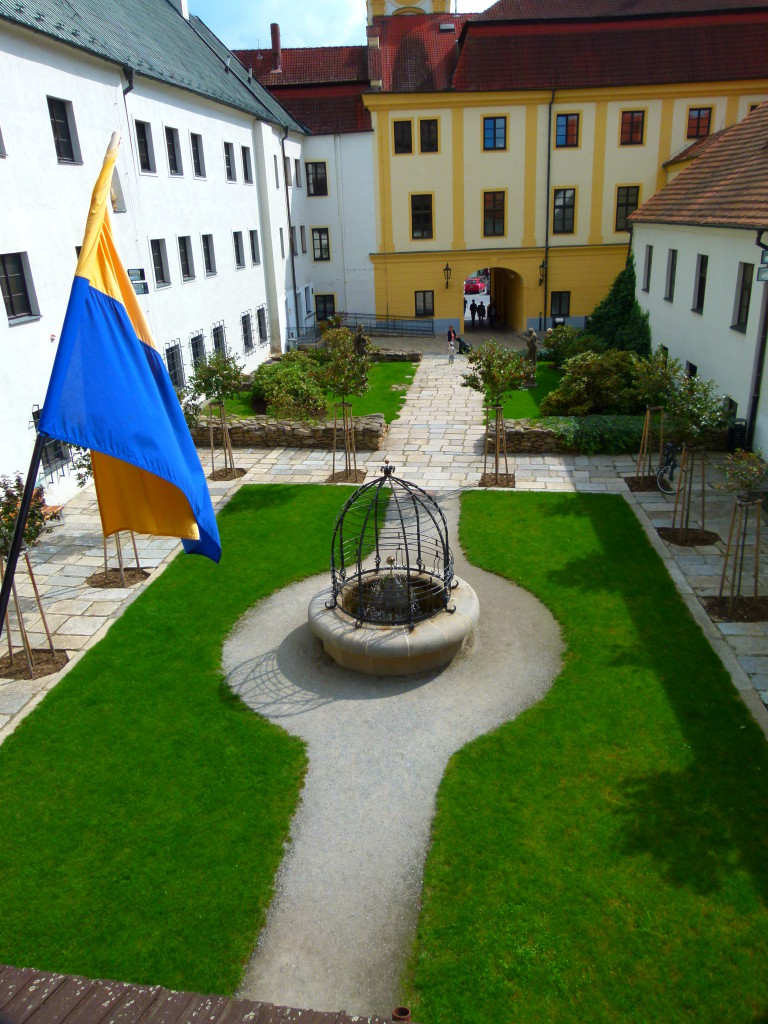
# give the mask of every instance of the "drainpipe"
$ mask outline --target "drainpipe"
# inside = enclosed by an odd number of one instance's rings
[[[287,126],[280,141],[283,164],[283,172],[285,199],[288,227],[288,245],[290,257],[294,311],[297,336],[298,338],[299,324],[298,302],[296,288],[296,283],[295,260],[290,206],[287,179],[285,173],[286,160],[285,157],[285,148],[284,144],[289,132]]]
[[[544,327],[546,331],[548,316],[548,275],[549,241],[550,195],[551,167],[551,143],[552,109],[555,98],[555,89],[552,89],[548,110],[547,157],[546,202],[545,243],[544,266],[543,282],[544,286]]]
[[[751,450],[753,444],[760,398],[766,351],[768,344],[768,290],[764,289],[762,308],[762,322],[760,330],[759,344],[755,364],[750,392],[750,399],[747,418],[747,425],[745,443],[747,448]],[[763,230],[758,230],[755,243],[763,253],[768,251],[768,245],[762,242]]]
[[[123,72],[126,78],[128,84],[123,90],[124,97],[134,89],[134,80],[135,72],[133,68],[127,66],[123,67]]]

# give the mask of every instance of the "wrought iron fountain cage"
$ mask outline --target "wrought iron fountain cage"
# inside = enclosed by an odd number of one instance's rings
[[[447,522],[437,502],[423,489],[394,475],[395,467],[386,463],[382,468],[382,475],[360,487],[343,506],[335,523],[331,552],[332,597],[327,606],[340,608],[360,625],[367,623],[382,625],[413,625],[440,612],[453,610],[449,607],[451,590],[455,585],[453,556],[449,546]]]

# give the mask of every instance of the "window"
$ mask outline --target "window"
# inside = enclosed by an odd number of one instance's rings
[[[183,171],[179,141],[178,131],[174,128],[166,127],[165,132],[169,171],[171,175],[182,175]]]
[[[315,294],[315,303],[316,319],[319,321],[328,321],[335,313],[335,299],[334,295],[325,295]]]
[[[52,439],[46,439],[43,444],[41,455],[41,460],[44,471],[50,474],[60,469],[70,460],[71,451],[68,445],[58,440]],[[41,414],[40,407],[34,406],[32,412],[32,418],[36,428]]]
[[[0,282],[6,313],[10,322],[37,315],[37,311],[33,306],[33,297],[27,284],[28,274],[28,269],[26,265],[26,253],[0,254]]]
[[[556,115],[556,147],[560,148],[567,147],[578,147],[579,143],[579,113],[564,113]]]
[[[570,188],[554,189],[553,220],[553,234],[573,233],[575,222],[575,188]]]
[[[249,233],[252,265],[257,265],[261,263],[258,230],[252,229]]]
[[[110,200],[113,212],[117,213],[122,212],[126,212],[126,206],[123,192],[117,167],[114,166],[110,191]]]
[[[434,291],[415,291],[415,317],[434,316]]]
[[[243,181],[247,184],[253,184],[253,178],[252,161],[250,148],[242,145],[241,150],[243,173]]]
[[[304,225],[301,225],[300,228],[301,252],[306,255],[307,252],[307,243],[306,230]]]
[[[274,162],[274,166],[275,180],[276,187],[279,191],[280,185],[278,159],[277,155],[273,155]]]
[[[502,150],[506,149],[506,130],[507,120],[504,116],[501,117],[483,117],[483,150]]]
[[[688,112],[687,135],[687,139],[695,139],[705,137],[710,134],[712,107],[703,107],[701,108],[690,108]]]
[[[621,126],[620,143],[622,146],[629,145],[642,145],[644,141],[644,123],[645,111],[622,111],[621,116]]]
[[[294,168],[295,172],[294,177],[295,187],[300,188],[302,187],[301,169],[301,163],[299,158],[295,158],[294,163]]]
[[[156,169],[155,164],[151,130],[150,123],[136,120],[135,127],[139,160],[140,170],[147,173],[154,173]]]
[[[236,173],[234,153],[234,144],[225,141],[224,146],[226,180],[232,182],[236,181]]]
[[[419,121],[420,139],[420,151],[423,153],[438,153],[438,123],[437,119],[423,119]]]
[[[642,290],[647,293],[650,289],[652,267],[653,253],[653,245],[646,245],[645,250],[645,254],[642,285]]]
[[[285,156],[284,159],[284,174],[286,185],[290,188],[292,184],[292,180],[291,161],[289,157]]]
[[[180,342],[176,340],[166,347],[165,354],[167,366],[170,378],[174,388],[178,390],[185,386],[185,378]]]
[[[212,335],[213,345],[215,353],[223,356],[227,356],[226,337],[226,333],[224,321],[220,321],[212,324]]]
[[[307,182],[307,187],[308,195],[313,196],[324,196],[328,195],[326,162],[306,162]]]
[[[630,214],[636,210],[639,204],[639,186],[619,186],[617,190],[617,196],[615,226],[615,231],[629,231],[629,226],[627,220]]]
[[[5,158],[7,155],[2,136],[2,132],[0,129],[0,158]]]
[[[166,248],[166,244],[164,239],[153,239],[151,242],[151,249],[156,287],[164,287],[170,285]]]
[[[237,269],[241,269],[245,267],[245,258],[243,244],[243,236],[241,231],[233,231],[233,241],[235,261],[235,265]]]
[[[298,254],[297,237],[296,227],[293,225],[291,225],[290,230],[290,238],[291,252],[294,256]]]
[[[71,102],[51,97],[47,97],[50,120],[58,162],[79,163],[81,159],[77,138],[73,110]]]
[[[136,295],[148,294],[149,288],[146,279],[145,270],[142,268],[132,268],[127,270],[128,275],[134,291]],[[79,250],[78,252],[78,260],[79,258]]]
[[[668,252],[665,287],[665,292],[664,296],[665,300],[672,302],[674,297],[676,274],[677,258],[678,254],[677,250],[669,249]]]
[[[279,229],[279,236],[281,256],[284,260],[285,256],[284,233],[282,226]]]
[[[692,310],[697,313],[703,313],[705,294],[708,263],[708,255],[698,254],[695,281],[694,296]]]
[[[433,238],[432,194],[418,194],[411,196],[411,236],[415,239],[428,239]]]
[[[194,176],[202,178],[206,177],[205,170],[204,153],[202,136],[195,133],[191,133],[191,143],[193,163]]]
[[[186,281],[194,279],[195,275],[191,244],[191,240],[189,236],[180,236],[178,239],[179,257],[181,266],[182,280]]]
[[[241,329],[244,352],[249,352],[254,348],[252,317],[251,311],[245,311],[241,316]]]
[[[314,261],[330,261],[329,228],[312,228],[313,254]]]
[[[260,344],[266,344],[268,339],[267,334],[266,307],[262,306],[257,309],[257,326],[259,341]]]
[[[305,305],[305,310],[306,314],[311,314],[311,289],[309,285],[304,287]]]
[[[409,119],[408,121],[393,121],[394,141],[394,150],[395,154],[409,154],[413,152],[412,135],[412,123]]]
[[[213,236],[210,234],[203,234],[202,239],[205,271],[206,275],[212,275],[216,273],[216,266],[214,245]]]
[[[741,262],[739,267],[733,317],[732,328],[742,332],[746,332],[754,273],[754,264]]]
[[[193,367],[206,362],[206,355],[204,341],[204,336],[202,331],[196,331],[191,334],[190,339],[190,345]]]
[[[502,236],[505,232],[505,195],[503,191],[484,192],[484,223],[483,232],[484,236]]]
[[[551,294],[551,317],[557,316],[566,317],[570,315],[570,301],[571,295],[570,291],[553,291]]]
[[[687,377],[692,378],[697,376],[698,369],[697,364],[694,364],[689,361],[686,361],[685,366],[685,372]]]

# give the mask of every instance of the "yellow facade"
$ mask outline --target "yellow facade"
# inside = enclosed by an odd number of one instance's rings
[[[616,230],[619,205],[625,211],[628,194],[642,203],[667,182],[663,163],[690,145],[687,130],[690,109],[711,108],[711,132],[743,119],[752,104],[768,98],[768,80],[546,92],[394,94],[365,94],[364,100],[372,115],[378,251],[373,255],[377,314],[415,316],[416,293],[433,292],[435,320],[462,320],[464,278],[485,267],[492,268],[492,294],[499,313],[508,326],[521,329],[551,315],[551,292],[570,293],[570,317],[585,317],[604,296],[625,261],[630,237],[626,230]],[[422,119],[438,121],[438,152],[420,152],[419,124]],[[414,230],[423,234],[423,217],[413,218],[413,196],[420,208],[432,196],[432,237],[414,237]],[[558,115],[578,118],[578,136],[558,147]],[[412,152],[396,152],[396,123],[411,122]],[[503,212],[485,234],[484,194],[498,204],[503,194]],[[484,123],[493,117],[494,143],[503,136],[503,146],[484,149]],[[447,289],[443,272],[447,262],[453,272]],[[622,124],[634,131],[622,142]],[[547,272],[539,271],[546,254]]]

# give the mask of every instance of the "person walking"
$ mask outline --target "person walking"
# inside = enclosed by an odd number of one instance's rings
[[[489,327],[492,331],[495,325],[496,317],[496,311],[494,302],[491,300],[488,307],[488,321]]]
[[[454,362],[455,350],[456,333],[452,324],[450,324],[447,332],[449,363],[451,366]]]
[[[480,327],[482,328],[485,326],[486,308],[483,301],[481,300],[477,310],[479,321]]]
[[[475,319],[477,315],[478,311],[478,307],[476,302],[473,298],[469,308],[470,309],[471,323],[473,330],[475,326]]]

